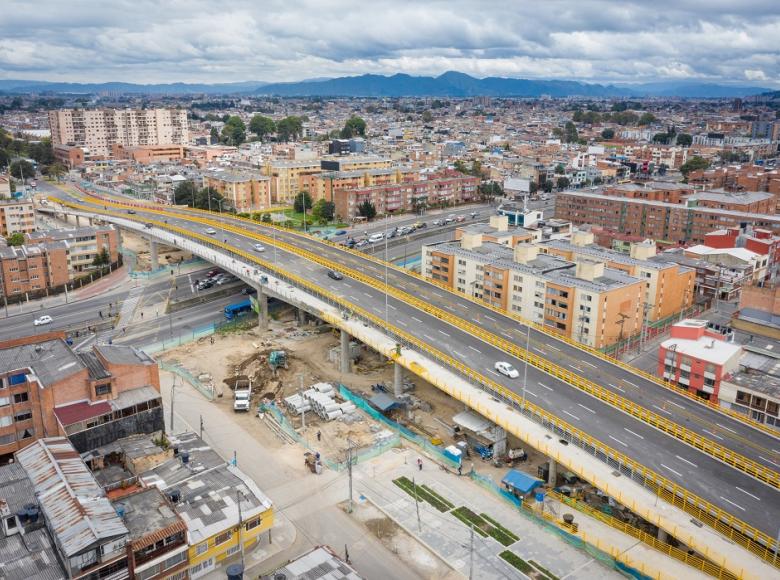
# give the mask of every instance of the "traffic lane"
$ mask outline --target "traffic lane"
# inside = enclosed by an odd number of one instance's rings
[[[730,434],[716,435],[736,451],[772,469],[776,466],[773,458],[776,441],[772,437],[705,407],[694,403],[658,385],[553,338],[535,329],[531,334],[538,343],[549,347],[554,342],[558,344],[552,347],[561,353],[565,347],[570,358],[574,353],[579,361],[584,361],[587,357],[596,362],[588,361],[588,365],[581,365],[583,375],[591,374],[591,379],[601,383],[603,387],[623,396],[619,389],[626,389],[622,385],[627,382],[636,384],[642,391],[653,392],[660,398],[650,404],[672,413],[667,405],[674,407],[671,398],[687,400],[689,406],[686,412],[694,414],[706,412],[706,416],[695,421],[695,427],[690,429],[705,437],[712,438],[706,431],[712,432],[706,425],[729,423]],[[466,314],[484,328],[507,338],[511,336],[505,330],[507,326],[522,327],[518,322],[468,300],[456,294],[440,290],[433,285],[390,268],[388,275],[393,285],[422,297],[460,317]],[[379,280],[383,280],[386,268],[355,255],[289,232],[275,232],[278,238],[293,242],[311,251],[318,252],[328,258],[372,274]],[[184,227],[193,225],[187,215],[178,213],[168,218],[171,222]],[[618,379],[608,375],[592,376],[594,368],[604,373],[606,369],[617,370],[622,377]],[[243,229],[267,235],[267,230],[261,225],[253,224]],[[220,218],[227,222],[231,218]],[[160,215],[148,214],[153,218]]]
[[[526,399],[552,413],[620,452],[635,457],[638,462],[684,487],[715,505],[766,532],[772,533],[772,523],[780,514],[780,492],[750,477],[622,412],[617,412],[609,405],[529,365],[527,371]],[[522,372],[526,371],[521,360],[509,357],[502,351],[461,331],[457,331],[438,319],[423,314],[392,298],[388,298],[388,319],[403,329],[423,328],[421,339],[433,346],[446,342],[448,354],[522,396],[522,379],[510,379],[496,372],[492,365],[497,361],[506,361]],[[385,313],[384,294],[353,280],[334,281],[327,277],[327,270],[310,262],[291,264],[291,270],[297,274],[310,276],[313,280],[380,317]],[[726,493],[726,489],[742,492],[738,495]],[[715,494],[709,482],[717,482]],[[347,287],[339,292],[339,285]]]

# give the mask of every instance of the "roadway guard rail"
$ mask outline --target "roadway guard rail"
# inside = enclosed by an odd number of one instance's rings
[[[521,347],[510,341],[485,330],[480,326],[449,313],[427,301],[391,286],[386,286],[367,274],[333,261],[284,241],[255,232],[248,232],[234,225],[194,216],[192,221],[210,226],[216,226],[228,231],[262,241],[327,268],[338,271],[369,286],[387,293],[397,299],[464,331],[505,352],[525,361],[540,370],[567,383],[713,457],[775,488],[780,490],[780,474],[773,470],[720,444],[633,402],[624,397]],[[149,209],[150,213],[165,214],[162,210]]]
[[[231,214],[230,219],[245,222],[257,227],[264,227],[304,237],[373,262],[383,267],[387,267],[457,295],[496,313],[514,320],[524,325],[532,327],[539,332],[590,354],[631,373],[653,382],[710,409],[735,419],[776,438],[780,438],[780,431],[763,423],[754,420],[747,416],[696,396],[688,390],[674,383],[662,379],[652,374],[632,366],[595,348],[556,332],[543,325],[528,320],[516,314],[501,309],[463,293],[453,291],[450,287],[440,282],[428,279],[421,273],[414,272],[372,255],[305,233],[296,231],[270,223],[259,223],[255,220]],[[152,204],[140,204],[112,199],[105,199],[92,193],[79,190],[86,194],[117,206],[127,206],[142,207],[147,210],[154,211],[153,207],[160,208],[160,211],[168,211],[172,208],[181,211],[204,214],[210,217],[222,218],[221,213],[197,208],[184,208]]]
[[[193,238],[209,246],[221,249],[257,265],[331,303],[394,335],[401,343],[422,353],[429,355],[453,369],[473,383],[501,398],[517,410],[617,469],[653,492],[665,501],[683,510],[750,551],[774,567],[780,568],[780,563],[775,556],[775,550],[780,550],[774,538],[690,492],[681,486],[653,471],[525,399],[521,400],[519,395],[424,342],[398,327],[303,278],[291,273],[271,262],[206,235],[169,224],[107,211],[105,212],[113,217],[141,223],[151,223],[155,226],[174,232],[186,238]],[[53,198],[52,201],[79,211],[91,212],[91,208]],[[621,501],[630,508],[631,502]],[[248,234],[244,231],[239,231],[243,236]],[[266,236],[256,236],[260,239]]]

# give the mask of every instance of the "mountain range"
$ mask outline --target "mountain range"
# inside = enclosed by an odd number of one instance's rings
[[[311,79],[297,82],[271,83],[256,81],[211,84],[201,83],[140,84],[118,82],[96,83],[72,83],[17,80],[0,80],[0,93],[13,94],[45,93],[52,94],[86,94],[108,92],[136,94],[206,95],[256,95],[310,97],[472,97],[479,96],[502,97],[539,97],[545,95],[553,97],[583,96],[588,97],[658,97],[725,98],[749,96],[766,92],[772,89],[746,85],[705,83],[694,81],[667,81],[638,84],[603,84],[564,80],[540,80],[499,77],[476,78],[460,72],[450,71],[438,76],[413,76],[401,73],[390,76],[368,74],[347,77]]]

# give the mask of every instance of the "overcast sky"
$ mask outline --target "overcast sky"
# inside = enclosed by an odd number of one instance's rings
[[[81,81],[171,82],[286,81],[367,73],[428,75],[455,69],[478,77],[499,76],[629,82],[692,78],[780,87],[780,0],[610,0],[445,0],[303,0],[98,0],[0,0],[0,78]]]

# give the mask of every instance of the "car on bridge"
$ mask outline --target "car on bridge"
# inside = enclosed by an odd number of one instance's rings
[[[253,245],[253,249],[258,252],[263,252],[265,251],[265,247],[261,244],[257,243]]]
[[[48,315],[44,315],[34,320],[34,326],[44,325],[52,323],[53,321],[52,317]]]
[[[511,364],[507,362],[500,361],[495,363],[494,367],[497,372],[510,378],[518,378],[519,374],[518,370],[514,368]]]
[[[341,273],[334,270],[329,270],[327,273],[328,276],[334,280],[341,280],[343,279],[343,275]]]
[[[205,231],[205,233],[210,235],[214,235],[217,233],[215,229],[211,228],[207,228]]]

